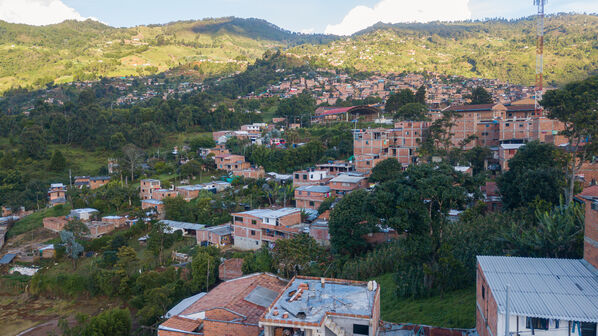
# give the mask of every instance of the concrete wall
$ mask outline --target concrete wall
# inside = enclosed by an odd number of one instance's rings
[[[234,246],[239,249],[244,250],[255,250],[259,249],[262,245],[262,244],[261,240],[254,239],[243,237],[236,237],[235,235],[234,242]]]

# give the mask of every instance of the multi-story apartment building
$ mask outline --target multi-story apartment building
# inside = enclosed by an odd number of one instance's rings
[[[264,244],[269,244],[274,242],[279,239],[284,239],[300,233],[301,211],[295,208],[283,208],[278,210],[266,209],[257,209],[244,212],[231,214],[233,218],[234,242],[234,246],[240,249],[249,250],[254,250],[258,249]]]
[[[147,200],[152,199],[153,193],[156,190],[161,189],[161,183],[159,180],[153,179],[143,179],[140,183],[140,199],[143,200]]]
[[[381,161],[391,158],[395,158],[405,167],[415,162],[417,149],[421,143],[426,131],[429,127],[429,122],[425,121],[402,121],[396,123],[392,129],[381,128],[358,130],[354,133],[354,155],[356,170],[368,174]]]

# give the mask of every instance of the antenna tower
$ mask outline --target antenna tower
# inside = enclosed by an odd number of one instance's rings
[[[539,103],[542,98],[543,90],[543,72],[544,40],[544,19],[545,17],[544,10],[547,0],[534,0],[534,5],[537,6],[537,33],[536,56],[536,71],[535,94],[535,107],[537,113],[541,110]]]

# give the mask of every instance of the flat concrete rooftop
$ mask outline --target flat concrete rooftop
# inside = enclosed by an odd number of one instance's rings
[[[323,287],[321,279],[309,279],[298,277],[289,285],[266,313],[263,319],[272,320],[278,320],[282,323],[290,323],[295,322],[320,324],[328,313],[357,315],[362,316],[371,316],[374,305],[375,296],[378,285],[373,281],[369,291],[367,283],[332,279],[325,279]]]

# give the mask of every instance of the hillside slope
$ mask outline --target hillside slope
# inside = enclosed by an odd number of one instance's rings
[[[141,26],[130,28],[113,28],[91,20],[83,22],[67,21],[59,24],[40,27],[0,22],[0,93],[12,87],[40,87],[49,83],[62,83],[77,80],[94,80],[104,76],[146,75],[167,70],[182,65],[190,65],[206,74],[237,71],[243,69],[270,48],[287,47],[303,43],[319,43],[334,40],[333,36],[299,34],[287,31],[265,21],[256,19],[222,18],[197,21],[183,21],[160,25]]]
[[[147,75],[183,66],[197,70],[200,75],[216,75],[243,70],[267,50],[275,48],[288,49],[290,53],[302,57],[310,57],[317,64],[328,67],[350,67],[361,71],[404,72],[436,71],[441,73],[475,77],[497,78],[523,84],[533,84],[535,60],[535,20],[528,18],[514,21],[494,20],[482,22],[376,25],[345,39],[324,35],[308,35],[289,32],[263,20],[255,19],[220,18],[127,28],[113,28],[94,21],[79,22],[67,21],[60,24],[39,27],[0,22],[0,93],[14,87],[42,87],[47,84],[132,75]],[[547,17],[546,40],[546,78],[549,83],[557,84],[584,77],[598,68],[598,16],[561,14]]]
[[[534,17],[514,21],[496,20],[481,22],[435,23],[423,24],[378,24],[354,35],[350,38],[335,41],[325,45],[304,45],[291,49],[290,52],[299,55],[317,57],[321,62],[343,67],[353,67],[359,70],[372,70],[386,72],[409,72],[432,71],[448,74],[474,77],[497,78],[523,84],[533,84],[535,77],[536,28]],[[545,75],[547,81],[556,84],[582,78],[598,69],[598,16],[561,14],[547,17],[546,24],[545,53]]]

